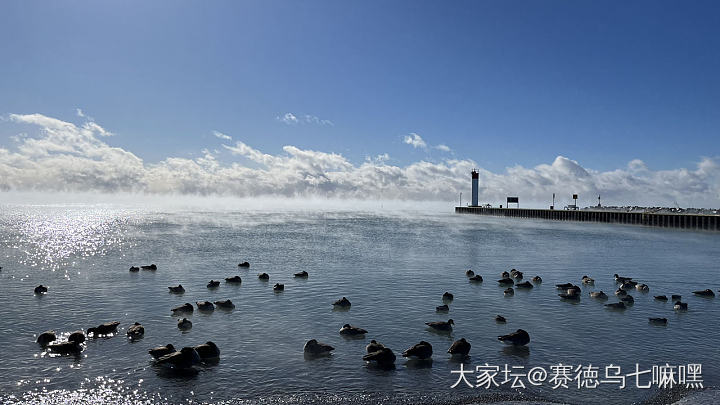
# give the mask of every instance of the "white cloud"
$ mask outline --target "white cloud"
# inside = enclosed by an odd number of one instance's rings
[[[437,149],[444,152],[450,152],[451,150],[451,148],[446,145],[443,144],[439,144],[435,146],[435,149]]]
[[[284,123],[289,125],[293,124],[297,124],[299,121],[297,117],[293,114],[289,112],[287,113],[280,117],[280,116],[276,117],[277,120],[284,122]]]
[[[214,136],[220,139],[225,140],[232,140],[232,137],[230,136],[215,130],[214,129],[213,134]]]
[[[222,147],[234,156],[243,158],[230,163],[217,161],[217,152],[206,150],[197,158],[168,157],[159,163],[148,164],[128,150],[107,145],[105,136],[108,132],[98,125],[77,125],[39,114],[21,115],[12,114],[7,117],[9,122],[31,125],[39,129],[17,137],[11,149],[0,146],[0,190],[18,190],[167,193],[247,197],[268,196],[340,198],[349,199],[391,199],[455,201],[459,192],[468,193],[470,185],[470,170],[481,165],[471,160],[447,159],[437,163],[418,161],[401,167],[388,164],[389,156],[385,153],[355,165],[342,155],[287,146],[279,154],[268,154],[239,141]],[[553,192],[558,194],[557,205],[566,203],[572,193],[580,193],[580,204],[594,204],[597,194],[601,194],[605,205],[671,205],[720,207],[720,158],[703,157],[694,167],[654,171],[639,160],[630,161],[627,167],[603,172],[592,170],[569,158],[559,156],[551,163],[533,167],[513,166],[499,173],[480,168],[481,202],[502,203],[507,195],[517,195],[526,205],[548,205]],[[253,163],[249,166],[243,163],[244,158]]]
[[[334,126],[333,122],[329,120],[319,118],[318,116],[306,114],[301,118],[290,112],[288,112],[281,116],[277,116],[276,119],[284,123],[289,125],[300,124],[311,124],[323,126]]]
[[[312,115],[305,115],[305,122],[309,124],[315,124],[323,126],[334,126],[334,124],[332,121],[324,119],[320,119],[319,117]]]
[[[411,145],[415,148],[421,148],[425,149],[427,146],[426,142],[422,139],[422,137],[416,133],[409,133],[411,134],[405,136],[404,139],[404,143]]]

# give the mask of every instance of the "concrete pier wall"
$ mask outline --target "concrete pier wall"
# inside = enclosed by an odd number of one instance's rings
[[[577,210],[522,209],[518,208],[497,208],[471,207],[456,207],[455,212],[460,213],[499,216],[569,221],[595,222],[628,224],[672,228],[716,231],[720,231],[720,215],[667,214],[661,213],[647,213]]]

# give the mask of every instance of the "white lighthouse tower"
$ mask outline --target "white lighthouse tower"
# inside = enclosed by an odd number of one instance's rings
[[[471,171],[472,181],[471,206],[478,206],[478,198],[479,176],[479,172],[474,169]]]

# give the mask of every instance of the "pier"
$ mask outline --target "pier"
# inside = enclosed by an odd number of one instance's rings
[[[509,208],[492,208],[477,206],[455,207],[455,213],[484,215],[525,218],[533,218],[551,220],[567,221],[611,223],[682,229],[720,231],[720,215],[673,214],[663,213],[630,212],[603,210],[561,210],[539,209]]]

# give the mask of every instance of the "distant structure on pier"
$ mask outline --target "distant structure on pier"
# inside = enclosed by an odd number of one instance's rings
[[[471,206],[475,206],[474,207],[478,206],[479,180],[479,172],[474,169],[471,171],[472,183],[471,202]]]

